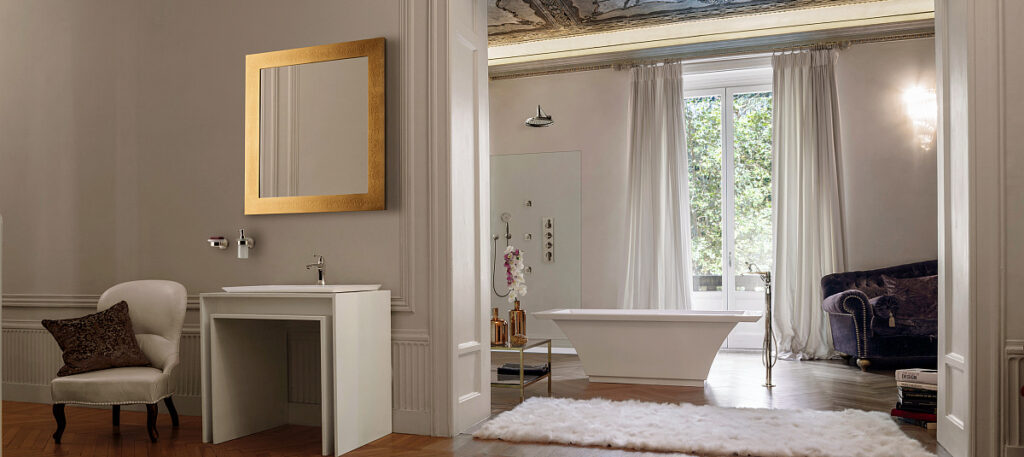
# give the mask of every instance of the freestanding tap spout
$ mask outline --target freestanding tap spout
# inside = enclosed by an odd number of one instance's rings
[[[325,285],[325,264],[324,257],[319,255],[314,254],[314,258],[318,260],[314,263],[306,265],[306,270],[316,267],[318,275],[318,285]]]

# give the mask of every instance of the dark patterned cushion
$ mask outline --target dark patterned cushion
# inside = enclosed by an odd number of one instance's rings
[[[896,296],[901,302],[898,318],[926,318],[937,319],[938,275],[910,278],[895,278],[883,275],[882,279],[886,287],[886,294]]]
[[[52,320],[43,320],[42,325],[53,335],[63,353],[64,366],[58,371],[58,376],[65,376],[116,367],[147,366],[151,363],[141,350],[134,334],[127,303],[122,301],[105,310],[74,319]]]
[[[875,316],[871,323],[875,336],[888,337],[915,336],[937,336],[937,315],[929,317],[911,317],[905,308],[906,306],[902,300],[893,295],[884,295],[868,300],[873,308]]]

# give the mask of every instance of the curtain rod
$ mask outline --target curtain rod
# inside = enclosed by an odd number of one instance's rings
[[[623,60],[611,63],[521,72],[516,72],[491,76],[490,81],[527,77],[610,69],[622,70],[637,66],[671,63],[746,55],[790,52],[813,49],[846,49],[853,45],[906,40],[933,37],[935,31],[929,31],[843,40],[834,40],[820,41],[783,46],[754,47],[740,50],[703,54],[699,53],[688,56],[683,56],[664,58]]]
[[[669,58],[641,59],[610,64],[610,67],[616,70],[624,70],[636,67],[652,65],[680,63],[690,61],[712,60],[717,58],[759,54],[773,54],[811,50],[835,49],[840,50],[849,48],[853,44],[861,44],[852,42],[852,40],[844,41],[826,41],[793,45],[782,47],[771,47],[753,50],[757,48],[739,50],[707,55],[703,55],[687,58]],[[896,41],[889,39],[885,41]]]

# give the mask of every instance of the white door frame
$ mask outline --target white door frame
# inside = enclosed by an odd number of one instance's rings
[[[1002,15],[1004,0],[936,0],[937,93],[939,102],[938,148],[939,220],[939,364],[938,441],[954,457],[984,457],[1022,454],[1006,454],[1003,444],[1006,418],[999,413],[1005,396],[1002,356],[1005,338],[1005,185],[1004,166],[1006,157],[1003,57],[1004,41]]]
[[[1003,13],[1009,0],[936,0],[936,38],[941,121],[938,136],[939,166],[940,358],[939,441],[955,457],[1019,456],[1019,452],[1008,453],[1003,444],[1008,420],[1001,407],[1009,397],[1002,355],[1005,347],[1006,219],[1005,157],[1006,93],[1003,68],[1007,48],[1019,52],[1019,47],[1005,42]],[[431,335],[434,342],[433,410],[435,435],[452,435],[468,418],[457,417],[455,391],[458,375],[453,358],[459,345],[454,340],[453,278],[451,193],[468,189],[453,189],[453,165],[450,161],[449,56],[450,29],[459,25],[449,23],[449,10],[455,7],[441,0],[430,0],[431,38],[432,114],[430,164],[430,212],[431,266],[437,270],[431,272]],[[485,243],[487,211],[473,217],[480,247]],[[486,174],[486,159],[476,158],[476,174]],[[477,126],[476,138],[486,140],[486,122]],[[479,187],[484,177],[474,180],[478,197],[486,195],[488,189]],[[486,276],[479,270],[475,282],[482,290]],[[477,75],[486,91],[486,66]],[[483,264],[486,249],[480,248],[476,268]],[[486,34],[486,24],[469,25],[481,33]],[[486,6],[480,0],[469,5],[474,9]],[[486,141],[480,144],[486,157]]]
[[[489,152],[486,2],[482,0],[431,0],[423,2],[429,15],[428,98],[430,148],[428,152],[428,217],[431,356],[432,436],[453,436],[490,416],[490,359],[487,311],[490,305],[487,266],[490,250],[486,235],[489,231]]]

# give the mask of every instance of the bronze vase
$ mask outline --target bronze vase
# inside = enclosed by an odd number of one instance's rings
[[[513,309],[509,311],[509,333],[510,337],[521,337],[519,338],[513,338],[513,341],[519,340],[525,342],[525,337],[526,333],[525,328],[525,323],[526,317],[525,312],[521,309],[519,300],[515,300]]]
[[[499,312],[498,308],[493,308],[491,323],[491,346],[505,346],[508,340],[508,327],[506,322],[499,317]]]

